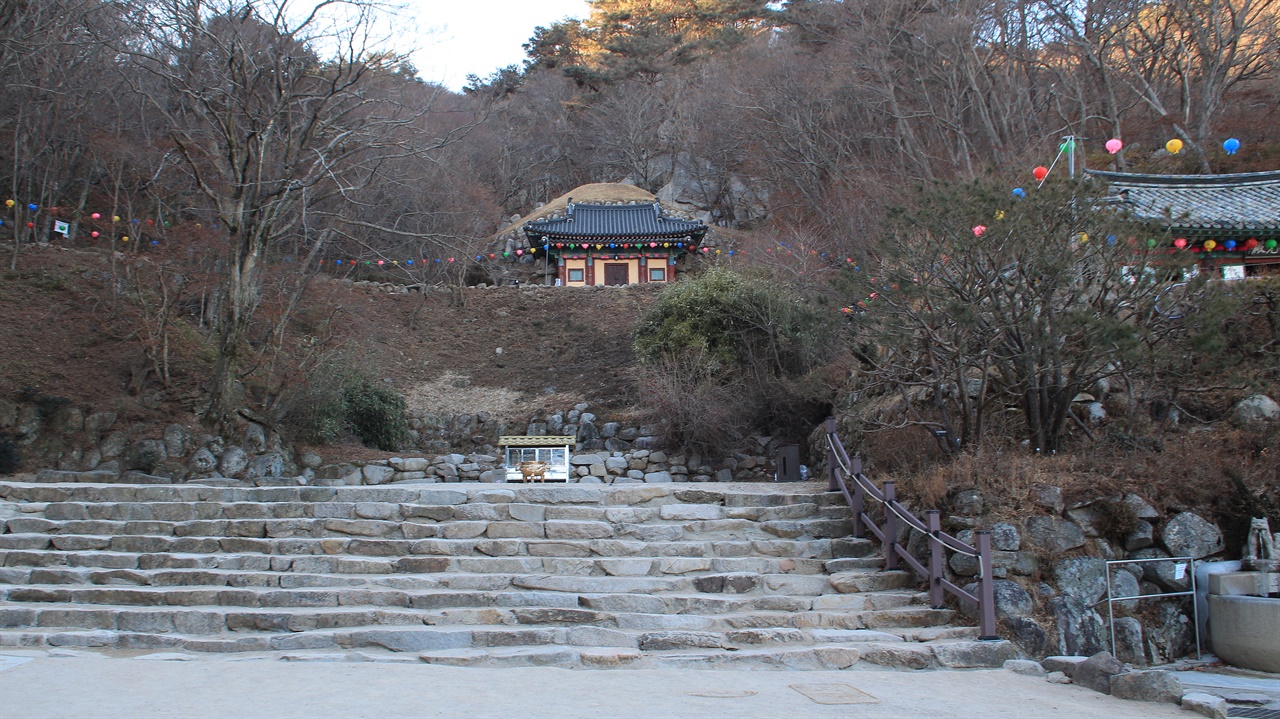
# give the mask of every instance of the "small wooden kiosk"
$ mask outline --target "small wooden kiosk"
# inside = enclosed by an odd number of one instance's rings
[[[539,471],[539,481],[566,482],[570,481],[570,454],[577,438],[571,435],[519,435],[517,436],[499,436],[499,445],[504,447],[506,478],[507,482],[520,482],[529,481],[535,476],[530,470]],[[535,468],[535,464],[546,465]]]

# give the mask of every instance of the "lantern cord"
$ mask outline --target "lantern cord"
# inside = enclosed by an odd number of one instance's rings
[[[1045,182],[1046,182],[1057,162],[1061,158],[1064,151],[1060,148],[1059,152],[1045,174],[1045,178],[1041,180],[1037,186],[1037,189],[1041,188]]]

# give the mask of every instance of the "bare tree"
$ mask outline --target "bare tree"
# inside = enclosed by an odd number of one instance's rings
[[[331,201],[356,201],[388,159],[420,155],[449,143],[454,136],[428,137],[421,124],[433,97],[400,97],[390,81],[400,59],[379,50],[371,37],[375,7],[372,3],[327,0],[303,5],[285,0],[189,0],[138,6],[129,19],[135,35],[122,48],[139,73],[128,75],[156,113],[168,120],[170,139],[182,160],[181,166],[212,208],[228,239],[218,322],[218,348],[206,418],[212,425],[226,424],[240,404],[236,385],[252,351],[246,344],[250,321],[259,304],[266,250],[300,226],[305,208]],[[326,234],[317,232],[308,253],[314,258]]]

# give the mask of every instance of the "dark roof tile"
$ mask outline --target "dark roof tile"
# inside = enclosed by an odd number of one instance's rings
[[[1218,175],[1154,175],[1096,171],[1087,171],[1089,175],[1110,183],[1108,194],[1130,209],[1138,219],[1161,223],[1171,228],[1207,231],[1272,232],[1280,231],[1280,171]]]
[[[703,222],[685,220],[660,214],[661,210],[657,203],[638,205],[597,205],[574,203],[569,206],[564,217],[536,220],[525,224],[524,229],[528,235],[553,239],[598,238],[681,238],[687,236],[699,240],[708,228]]]

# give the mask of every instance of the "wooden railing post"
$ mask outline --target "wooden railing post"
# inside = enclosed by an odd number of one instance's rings
[[[941,582],[944,576],[944,552],[942,544],[938,536],[941,530],[940,521],[940,512],[936,510],[928,510],[926,514],[927,526],[929,533],[929,546],[930,550],[929,565],[929,586],[930,604],[933,609],[944,609],[944,589]]]
[[[998,639],[996,632],[995,604],[993,582],[993,569],[990,530],[977,530],[975,533],[981,573],[979,591],[980,631],[979,640],[994,640]]]
[[[829,482],[827,491],[840,491],[840,486],[837,477],[839,462],[834,449],[830,440],[836,431],[836,421],[834,417],[827,417],[825,424],[825,429],[828,438],[827,445],[826,459],[828,471],[828,476]]]
[[[899,561],[896,550],[898,527],[898,519],[891,506],[895,499],[895,484],[891,482],[886,482],[883,489],[884,501],[884,522],[883,526],[884,540],[885,570],[897,570]]]
[[[858,479],[862,471],[862,461],[860,456],[854,456],[852,460],[851,470],[853,474],[853,483],[852,494],[853,504],[852,509],[854,525],[854,537],[859,538],[866,538],[866,529],[862,517],[865,507],[865,491],[862,484]]]

